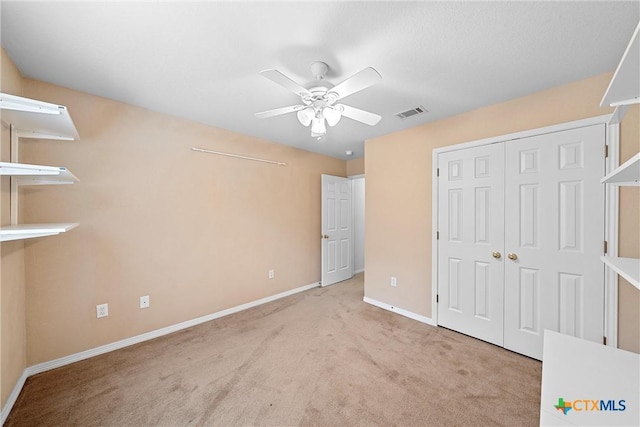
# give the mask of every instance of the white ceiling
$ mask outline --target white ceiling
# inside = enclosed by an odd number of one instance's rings
[[[614,2],[380,2],[376,1],[340,2],[148,2],[20,2],[1,0],[1,44],[25,76],[188,119],[343,159],[347,150],[354,150],[353,158],[363,156],[365,140],[591,76],[614,70],[640,18],[640,1]],[[309,129],[299,125],[294,113],[259,121],[252,113],[300,103],[297,96],[259,75],[260,70],[274,67],[303,85],[313,79],[308,66],[318,59],[331,66],[326,79],[336,84],[370,65],[382,75],[381,83],[343,99],[343,103],[382,115],[380,123],[373,127],[344,118],[321,143],[311,138]],[[430,113],[402,120],[393,115],[422,104]]]

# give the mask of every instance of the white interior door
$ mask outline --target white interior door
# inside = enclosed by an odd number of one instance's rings
[[[604,332],[604,266],[600,259],[603,249],[604,227],[604,186],[599,182],[604,173],[605,124],[590,126],[439,154],[438,205],[438,324],[538,359],[542,358],[543,332],[547,329],[601,343]]]
[[[322,249],[322,264],[321,283],[323,287],[351,278],[353,274],[352,253],[352,188],[350,179],[322,174],[322,227],[321,233]]]
[[[438,206],[439,249],[438,266],[438,324],[498,345],[503,344],[503,296],[504,262],[502,256],[504,241],[504,180],[503,176],[504,154],[503,143],[484,146],[440,154],[438,158],[439,172]]]
[[[604,312],[604,265],[600,260],[603,250],[604,224],[604,186],[599,182],[604,173],[605,162],[603,151],[605,136],[605,125],[598,125],[532,137],[506,143],[505,182],[506,211],[505,220],[505,249],[509,255],[505,259],[505,310],[504,347],[537,359],[542,359],[543,331],[547,329],[598,342],[602,342]]]

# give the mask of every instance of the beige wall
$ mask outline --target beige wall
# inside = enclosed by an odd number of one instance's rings
[[[4,406],[15,385],[26,367],[26,337],[24,247],[22,241],[0,243],[0,396],[0,408]],[[18,95],[22,94],[22,77],[2,47],[0,54],[0,92]],[[1,177],[0,216],[0,225],[6,225],[10,223],[10,177]],[[10,161],[10,135],[8,127],[2,126],[0,140],[0,161]]]
[[[347,173],[348,176],[363,175],[365,174],[365,168],[364,157],[361,158],[348,160],[346,163]]]
[[[320,174],[346,175],[346,162],[183,120],[32,80],[24,80],[26,97],[67,105],[82,139],[76,142],[33,140],[21,143],[22,161],[66,166],[82,180],[76,185],[25,188],[21,192],[21,222],[78,222],[81,226],[63,235],[25,241],[27,344],[27,364],[33,365],[320,281]],[[193,152],[192,146],[287,162],[285,167]],[[109,317],[96,320],[95,305],[109,303]],[[151,308],[143,310],[138,309],[139,296],[150,295]],[[268,269],[274,269],[276,276],[272,281],[267,278]]]
[[[438,147],[603,114],[611,110],[596,107],[611,75],[603,75],[366,142],[366,160],[341,161],[30,80],[24,81],[2,50],[2,91],[67,105],[81,136],[80,142],[30,141],[21,143],[22,161],[68,166],[82,181],[72,186],[35,187],[22,190],[22,222],[80,222],[80,226],[65,235],[1,244],[2,406],[25,367],[207,314],[319,280],[320,174],[351,175],[367,171],[366,276],[365,292],[368,297],[431,317],[431,149]],[[623,283],[620,290],[620,345],[628,349],[638,349],[638,292]],[[621,227],[635,227],[632,233],[621,233],[620,255],[638,256],[637,194],[622,194]],[[638,150],[638,107],[627,113],[622,129],[622,160]],[[283,167],[191,152],[192,145],[287,162]],[[2,177],[1,222],[8,223],[8,180]],[[110,317],[95,319],[95,304],[109,302]],[[141,310],[137,308],[139,295],[151,295],[151,309]],[[2,160],[8,160],[7,130],[2,132]],[[398,276],[398,288],[387,286],[390,275]],[[276,279],[267,280],[267,269],[276,270]]]
[[[601,75],[469,112],[453,117],[370,140],[365,143],[365,165],[367,173],[366,199],[366,260],[365,295],[369,298],[431,318],[431,276],[432,150],[436,148],[610,113],[612,109],[599,107],[599,103],[611,77],[611,72]],[[619,311],[628,317],[637,316],[638,310],[637,298]],[[637,130],[623,137],[622,146],[638,142]],[[620,324],[620,336],[632,335],[633,325]],[[390,276],[397,276],[397,288],[389,286]],[[637,115],[630,114],[630,121],[637,120]]]

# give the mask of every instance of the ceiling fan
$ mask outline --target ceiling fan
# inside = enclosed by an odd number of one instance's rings
[[[301,97],[301,104],[255,113],[256,117],[262,119],[295,112],[300,123],[304,126],[311,126],[311,136],[320,140],[326,133],[326,124],[332,127],[338,123],[342,116],[373,126],[377,124],[381,119],[379,115],[340,103],[336,102],[352,94],[371,86],[381,80],[381,75],[374,69],[369,66],[335,86],[324,79],[329,68],[327,64],[319,60],[311,64],[311,72],[316,80],[305,87],[297,83],[276,69],[270,69],[259,72],[262,76],[291,91]]]

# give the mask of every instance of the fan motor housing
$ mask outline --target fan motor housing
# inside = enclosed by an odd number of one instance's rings
[[[328,82],[323,82],[322,85],[318,85],[315,81],[313,86],[307,87],[312,96],[303,96],[302,101],[307,105],[313,105],[317,108],[332,104],[337,100],[337,95],[329,90],[334,86]]]

